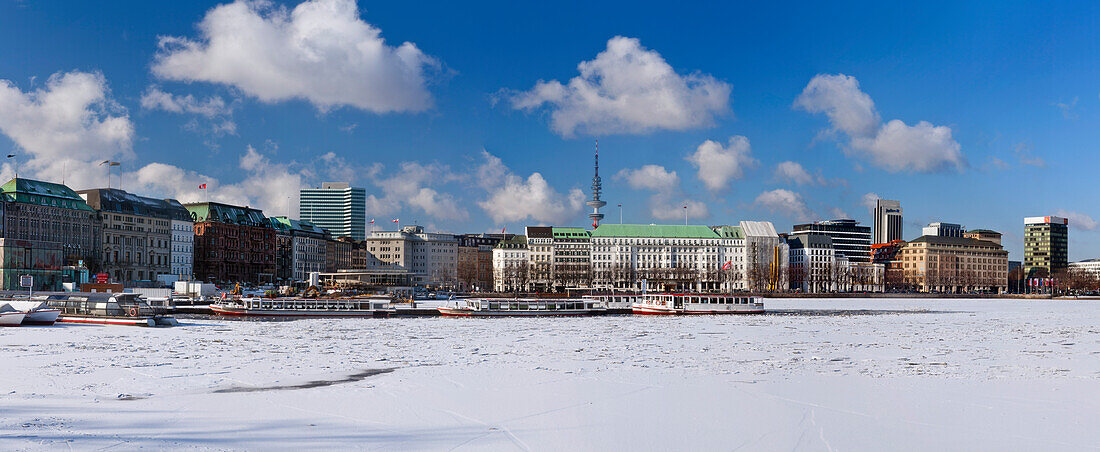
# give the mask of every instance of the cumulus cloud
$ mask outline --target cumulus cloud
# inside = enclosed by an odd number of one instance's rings
[[[840,219],[848,219],[852,218],[847,212],[842,209],[838,207],[831,207],[830,212],[833,218]]]
[[[686,159],[698,169],[698,177],[710,191],[719,191],[725,189],[729,181],[738,179],[742,177],[745,169],[756,164],[756,160],[751,155],[751,148],[749,140],[743,136],[734,136],[729,139],[729,145],[724,147],[716,141],[708,140],[698,146],[696,151]]]
[[[58,72],[48,78],[44,87],[31,91],[24,92],[9,80],[0,80],[0,131],[15,144],[20,174],[49,180],[65,181],[75,188],[88,188],[104,184],[103,171],[96,166],[104,160],[124,160],[133,158],[134,127],[125,109],[112,100],[106,79],[100,73],[75,71],[66,73]],[[9,177],[11,168],[6,166]]]
[[[1058,216],[1068,219],[1070,226],[1078,229],[1090,231],[1096,229],[1100,224],[1089,215],[1078,212],[1061,209],[1054,213]]]
[[[567,223],[582,211],[585,196],[581,189],[573,188],[566,194],[562,194],[551,187],[541,174],[536,172],[525,178],[515,174],[502,163],[500,159],[483,150],[485,161],[477,170],[477,174],[487,174],[502,176],[491,179],[479,179],[479,183],[488,193],[488,198],[477,204],[497,223],[517,222],[529,219],[546,224],[554,223],[561,224]]]
[[[291,164],[275,162],[252,146],[248,146],[238,160],[238,166],[243,176],[238,182],[228,182],[176,166],[162,163],[152,163],[124,175],[130,185],[123,188],[129,191],[147,196],[156,196],[174,198],[184,203],[191,202],[214,201],[237,205],[245,205],[261,209],[268,216],[297,215],[298,192],[305,187],[308,171]],[[199,189],[200,184],[206,184],[206,190]]]
[[[379,215],[394,214],[407,205],[433,217],[451,220],[464,220],[468,218],[468,212],[459,206],[453,195],[440,192],[430,186],[458,180],[460,176],[453,174],[447,166],[435,163],[427,164],[409,161],[401,163],[397,172],[387,172],[382,165],[376,165],[370,173],[373,183],[382,190],[383,196],[379,197],[373,194],[368,196],[366,202],[368,213]]]
[[[709,211],[706,204],[700,201],[690,199],[680,193],[680,179],[675,171],[669,171],[664,166],[649,164],[636,169],[622,169],[615,177],[626,181],[631,188],[638,190],[647,190],[653,192],[648,201],[651,216],[655,219],[662,220],[681,219],[686,214],[689,219],[705,218],[709,216]]]
[[[670,191],[676,189],[679,185],[680,181],[676,171],[669,171],[664,167],[659,165],[649,164],[637,169],[623,169],[615,177],[626,180],[629,186],[634,189],[645,189],[655,191]]]
[[[789,182],[798,185],[806,185],[813,184],[816,180],[799,163],[791,161],[785,161],[777,164],[775,171],[775,177],[779,180]]]
[[[960,146],[952,137],[952,130],[946,126],[935,126],[923,120],[911,126],[896,118],[883,124],[871,98],[860,89],[858,81],[853,77],[842,74],[831,75],[819,74],[812,79],[794,103],[794,107],[813,113],[823,113],[828,117],[833,131],[843,132],[849,139],[848,153],[868,158],[872,163],[891,172],[913,171],[918,172],[935,172],[953,169],[961,170],[967,165]]]
[[[684,130],[712,125],[715,117],[729,111],[731,86],[708,75],[697,73],[678,75],[658,52],[643,47],[638,39],[616,36],[608,41],[606,50],[599,53],[594,60],[580,62],[578,66],[580,74],[564,84],[556,80],[538,82],[531,90],[511,94],[509,98],[514,108],[531,111],[547,106],[551,116],[551,128],[560,135],[571,137],[578,133],[594,135],[609,134],[636,134],[659,130]]]
[[[432,106],[432,98],[426,86],[426,70],[438,64],[409,41],[395,47],[386,44],[379,29],[361,20],[355,0],[315,0],[303,2],[290,10],[265,1],[238,1],[212,8],[198,25],[199,37],[161,37],[152,68],[154,75],[165,80],[216,83],[234,87],[264,102],[272,103],[293,99],[306,100],[322,111],[337,107],[348,106],[376,113],[422,111]]]
[[[777,190],[766,191],[757,196],[754,203],[756,205],[765,208],[773,213],[778,213],[789,217],[797,221],[812,221],[817,219],[817,215],[808,208],[800,194],[784,189],[775,189]]]

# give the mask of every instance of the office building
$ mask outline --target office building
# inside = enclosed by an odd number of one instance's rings
[[[658,290],[712,291],[742,289],[746,286],[744,251],[744,235],[741,227],[721,226],[712,228],[700,225],[636,225],[602,224],[591,232],[591,267],[593,287],[598,289],[637,290],[647,289]]]
[[[451,234],[425,232],[422,226],[412,225],[403,227],[398,231],[371,231],[363,245],[369,255],[366,259],[367,269],[394,269],[408,272],[416,283],[438,288],[453,289],[458,286],[458,239]],[[352,249],[348,249],[349,260]]]
[[[794,225],[792,233],[807,232],[818,233],[829,236],[838,257],[843,257],[854,263],[869,263],[871,259],[871,228],[859,225],[857,221],[849,219],[838,219],[836,220],[820,221],[808,224]]]
[[[1037,277],[1047,277],[1068,267],[1068,219],[1054,216],[1046,216],[1044,217],[1025,217],[1024,258],[1024,273],[1028,278]]]
[[[1004,293],[1008,286],[1008,254],[999,243],[968,237],[925,235],[904,245],[900,252],[905,282],[909,287],[924,292],[961,293],[965,292]]]
[[[326,231],[307,221],[294,220],[286,217],[271,217],[270,220],[276,234],[276,279],[286,283],[291,283],[308,281],[311,272],[326,272],[328,235]]]
[[[498,292],[513,292],[526,291],[528,286],[529,259],[527,237],[523,235],[516,235],[500,242],[492,250],[493,280],[493,289]]]
[[[961,225],[952,223],[935,222],[930,224],[922,229],[922,236],[951,237],[959,238],[963,237],[964,229]]]
[[[825,234],[807,232],[789,234],[787,241],[789,248],[789,283],[791,289],[811,293],[817,293],[836,290],[837,276],[838,269],[836,255],[831,238]]]
[[[360,242],[366,235],[365,189],[350,187],[349,183],[339,183],[325,182],[319,188],[301,189],[299,203],[299,218],[327,230],[332,237],[349,237]]]
[[[872,243],[888,243],[895,240],[903,240],[903,224],[902,209],[899,201],[879,199],[876,203],[873,214]]]

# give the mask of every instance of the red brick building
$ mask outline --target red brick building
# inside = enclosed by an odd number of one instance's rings
[[[276,232],[261,210],[212,202],[185,204],[194,221],[194,277],[199,280],[218,283],[273,283],[276,272]]]

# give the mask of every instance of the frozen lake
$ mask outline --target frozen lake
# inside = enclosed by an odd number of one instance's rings
[[[191,319],[174,328],[65,325],[0,329],[0,450],[136,448],[230,449],[539,450],[1090,450],[1100,446],[1100,300],[1075,301],[875,299],[767,299],[769,314],[749,316],[470,319],[460,318],[324,319],[267,322]]]

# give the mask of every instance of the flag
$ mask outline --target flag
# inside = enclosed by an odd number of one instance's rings
[[[203,183],[204,184],[200,184],[198,188],[201,189],[206,189],[207,184]]]
[[[506,227],[502,227],[502,234],[504,234],[506,229]]]
[[[369,223],[372,224],[376,223],[374,222],[376,221],[372,218]]]
[[[395,223],[399,223],[399,219],[393,219],[392,222]]]
[[[723,270],[727,270],[731,267],[732,263],[732,261],[729,261],[723,265]]]

